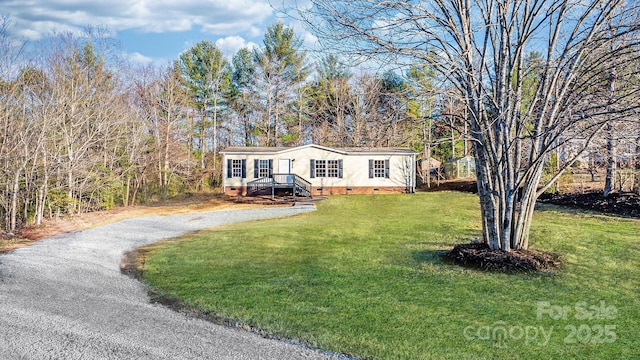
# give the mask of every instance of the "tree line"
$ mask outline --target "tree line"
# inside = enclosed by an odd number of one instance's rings
[[[226,146],[290,146],[313,143],[329,146],[354,147],[402,146],[421,151],[427,147],[444,158],[452,156],[461,140],[462,132],[452,131],[444,125],[442,109],[455,107],[453,100],[437,95],[433,72],[427,67],[414,67],[403,73],[389,71],[381,75],[371,74],[346,65],[336,55],[327,55],[313,62],[303,50],[301,41],[292,28],[276,22],[267,28],[262,46],[251,49],[245,48],[227,58],[211,41],[204,40],[187,49],[174,61],[164,66],[142,66],[129,64],[119,56],[119,48],[106,29],[91,28],[84,34],[54,33],[45,41],[29,47],[16,47],[7,33],[12,19],[3,16],[0,23],[0,55],[2,59],[0,77],[0,160],[1,212],[4,228],[9,232],[28,224],[40,225],[44,219],[148,202],[188,191],[210,190],[220,185],[221,167],[218,151]]]
[[[388,2],[376,0],[349,1],[343,0],[310,0],[306,7],[282,9],[303,22],[321,41],[325,48],[398,63],[429,65],[444,81],[463,108],[476,163],[477,185],[481,208],[484,242],[493,250],[527,249],[536,200],[571,166],[596,138],[607,137],[608,187],[613,183],[616,158],[616,143],[623,128],[637,141],[640,100],[640,10],[638,2],[623,0],[589,0],[578,2],[566,0],[515,0],[474,2],[450,0]],[[544,177],[550,159],[567,145],[576,150]]]
[[[212,41],[199,41],[166,66],[135,66],[121,59],[119,48],[106,29],[94,28],[81,35],[54,33],[37,48],[17,48],[8,34],[10,17],[0,18],[0,163],[1,209],[5,229],[13,230],[27,224],[39,224],[46,218],[143,203],[190,191],[210,190],[220,185],[221,167],[218,151],[227,146],[291,146],[312,143],[329,146],[352,147],[403,146],[443,160],[474,153],[483,221],[483,237],[493,249],[526,249],[535,200],[558,179],[597,138],[606,143],[606,161],[615,167],[616,147],[623,133],[637,139],[640,86],[640,23],[636,6],[623,1],[593,0],[591,5],[552,0],[533,3],[512,0],[509,6],[493,1],[479,5],[441,0],[424,7],[422,3],[352,2],[314,0],[310,8],[298,9],[297,15],[329,50],[312,59],[293,29],[279,22],[267,27],[261,46],[241,49],[228,58]],[[337,52],[382,61],[390,70],[375,74],[346,64]],[[573,148],[571,154],[560,160],[561,149]],[[554,169],[547,166],[555,156]]]

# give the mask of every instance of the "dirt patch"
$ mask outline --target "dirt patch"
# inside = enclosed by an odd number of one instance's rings
[[[267,201],[263,199],[251,199],[240,201],[233,197],[209,193],[187,193],[177,197],[150,204],[116,208],[110,210],[86,213],[54,219],[46,220],[41,226],[28,226],[14,233],[0,233],[0,254],[14,250],[21,247],[27,246],[40,239],[60,234],[87,229],[131,218],[156,215],[162,216],[167,215],[187,214],[208,211],[215,211],[233,209],[248,209],[270,207],[274,206],[279,207],[291,206],[292,202],[282,201]]]
[[[538,272],[547,273],[553,273],[562,268],[564,263],[559,255],[540,252],[533,250],[513,250],[508,252],[499,250],[491,250],[486,243],[474,242],[467,244],[461,244],[455,245],[453,249],[442,253],[443,258],[457,264],[468,267],[497,272],[514,273],[534,273]]]
[[[121,273],[138,280],[142,280],[142,272],[144,268],[145,257],[146,251],[142,248],[138,248],[131,251],[124,253],[121,259],[120,268]]]

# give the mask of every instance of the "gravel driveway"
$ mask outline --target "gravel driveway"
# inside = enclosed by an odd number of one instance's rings
[[[0,359],[327,359],[329,355],[287,343],[262,338],[252,333],[220,326],[174,312],[160,305],[150,303],[144,285],[120,273],[119,264],[123,253],[140,246],[205,228],[228,223],[293,215],[314,209],[304,205],[302,207],[223,211],[174,216],[156,216],[131,219],[88,230],[56,236],[38,242],[31,246],[0,256]]]

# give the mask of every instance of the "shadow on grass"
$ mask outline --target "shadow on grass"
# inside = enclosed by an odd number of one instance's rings
[[[482,234],[476,229],[470,229],[457,230],[456,235],[450,238],[449,241],[444,241],[446,237],[417,242],[415,245],[423,248],[423,250],[419,250],[413,251],[411,256],[414,261],[419,264],[442,265],[450,265],[455,263],[448,260],[445,256],[448,253],[458,244],[468,243],[478,241]]]
[[[442,256],[450,250],[442,249],[444,250],[427,250],[413,251],[412,256],[413,260],[420,264],[424,264],[425,263],[435,265],[440,265],[445,263],[443,260]]]
[[[552,204],[544,203],[537,203],[535,206],[535,210],[538,212],[556,212],[564,214],[575,215],[582,215],[586,214],[595,215],[603,215],[614,216],[616,215],[604,214],[606,213],[590,210],[588,210]]]
[[[126,252],[122,257],[120,265],[121,273],[144,283],[146,287],[150,302],[164,306],[176,312],[192,318],[203,320],[219,325],[242,330],[256,334],[266,339],[281,341],[304,348],[317,351],[332,357],[347,360],[358,360],[349,355],[321,349],[317,347],[313,341],[308,341],[297,339],[291,339],[276,332],[264,329],[259,326],[254,326],[250,322],[219,315],[212,311],[206,310],[197,306],[191,305],[178,298],[164,294],[164,293],[148,285],[144,279],[144,265],[146,258],[151,250],[157,247],[161,247],[164,242],[158,242]],[[243,271],[244,266],[238,269],[238,272]]]
[[[486,271],[476,266],[465,265],[459,264],[447,257],[447,254],[452,250],[453,246],[446,249],[414,251],[412,255],[413,260],[419,265],[426,265],[434,267],[439,266],[451,267],[455,268],[476,270],[481,271]]]

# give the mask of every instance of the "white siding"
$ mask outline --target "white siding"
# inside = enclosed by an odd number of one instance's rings
[[[415,186],[415,172],[414,155],[403,153],[396,154],[354,153],[345,154],[339,151],[312,146],[304,146],[275,153],[258,153],[254,154],[244,153],[224,153],[223,176],[225,186],[237,187],[244,186],[249,182],[255,180],[254,173],[254,159],[273,160],[273,173],[279,173],[278,165],[280,159],[291,159],[291,172],[311,182],[313,188],[336,187],[407,187],[411,189]],[[310,177],[311,173],[310,166],[312,160],[342,160],[343,168],[343,178],[327,177]],[[369,178],[369,160],[389,160],[389,178]],[[227,159],[246,159],[246,178],[242,179],[237,177],[227,178]]]

